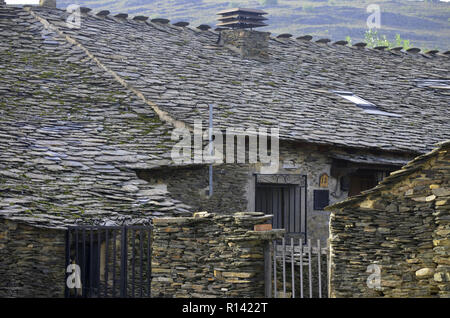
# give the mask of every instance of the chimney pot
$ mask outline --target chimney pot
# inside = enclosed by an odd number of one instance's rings
[[[216,13],[221,16],[217,25],[220,31],[220,35],[218,43],[238,53],[243,57],[247,57],[261,59],[268,59],[268,48],[270,33],[268,32],[263,32],[253,31],[253,28],[267,26],[267,24],[262,22],[268,19],[264,17],[267,13],[261,10],[238,8],[226,10]],[[230,29],[223,29],[221,28],[232,28]]]
[[[268,19],[262,16],[268,14],[261,10],[251,9],[237,8],[226,10],[217,13],[217,15],[221,15],[221,17],[217,19],[221,22],[216,25],[219,27],[228,27],[242,29],[248,28],[253,29],[253,28],[267,26],[263,21]]]
[[[39,5],[45,7],[55,8],[57,7],[56,4],[56,0],[40,0],[40,1]]]

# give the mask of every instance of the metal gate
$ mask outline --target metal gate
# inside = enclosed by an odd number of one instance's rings
[[[66,271],[65,294],[67,298],[119,297],[123,298],[130,297],[151,297],[151,226],[76,226],[68,228],[66,235]]]
[[[323,247],[319,239],[313,245],[310,239],[306,242],[301,239],[296,240],[292,237],[288,238],[286,236],[280,240],[275,240],[271,243],[267,244],[264,252],[265,262],[265,293],[267,298],[323,298],[328,296],[329,280],[330,251],[327,245]]]

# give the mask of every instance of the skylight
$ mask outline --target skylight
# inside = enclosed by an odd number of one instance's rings
[[[355,95],[351,92],[341,91],[333,91],[333,92],[347,100],[355,104],[360,108],[366,113],[376,115],[381,115],[393,117],[403,117],[400,115],[383,111],[379,109],[378,109],[376,105],[368,101],[367,101],[360,97]]]
[[[339,95],[346,99],[358,105],[371,106],[376,107],[375,105],[355,95]]]

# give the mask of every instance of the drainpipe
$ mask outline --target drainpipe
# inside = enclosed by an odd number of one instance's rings
[[[209,103],[209,154],[212,159],[213,153],[213,142],[212,138],[213,132],[213,105]],[[209,197],[212,197],[213,193],[213,163],[211,163],[209,167]]]

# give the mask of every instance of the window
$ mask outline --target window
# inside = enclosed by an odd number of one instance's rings
[[[351,93],[347,93],[343,94],[344,93],[338,93],[338,95],[358,105],[359,106],[373,107],[375,108],[377,107],[373,104]]]
[[[360,97],[355,95],[351,92],[339,91],[333,91],[333,92],[347,100],[355,104],[360,108],[366,113],[376,115],[380,115],[392,117],[403,117],[400,115],[383,111],[379,109],[376,105],[368,101],[367,101]]]

